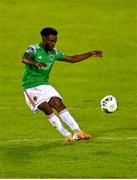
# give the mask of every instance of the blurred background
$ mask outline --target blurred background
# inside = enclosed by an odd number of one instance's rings
[[[41,177],[46,178],[57,177],[71,178],[118,177],[133,178],[137,177],[136,168],[136,154],[135,150],[137,143],[136,139],[137,121],[137,84],[136,80],[137,68],[137,0],[74,0],[54,0],[50,1],[44,0],[37,1],[29,0],[0,0],[0,98],[0,143],[1,149],[0,153],[1,157],[0,166],[1,168],[0,177],[8,178]],[[94,135],[95,138],[93,142],[85,144],[87,150],[84,155],[80,157],[78,170],[74,173],[72,173],[74,166],[79,158],[78,154],[72,155],[67,159],[65,151],[71,152],[76,150],[83,151],[83,146],[78,143],[76,147],[72,146],[64,147],[57,147],[58,153],[54,152],[55,159],[64,154],[65,160],[60,159],[63,163],[49,164],[53,156],[52,152],[55,148],[49,150],[49,159],[44,160],[47,152],[47,148],[43,148],[44,154],[40,151],[38,156],[31,157],[32,152],[36,152],[35,146],[40,146],[41,142],[34,142],[38,138],[47,139],[63,138],[50,126],[42,113],[34,115],[31,113],[25,102],[21,86],[21,82],[24,66],[21,62],[22,56],[28,45],[41,42],[40,33],[40,29],[51,26],[57,29],[59,33],[56,48],[69,55],[79,54],[91,50],[102,50],[104,54],[103,59],[95,58],[91,58],[78,64],[69,64],[58,62],[54,65],[50,78],[51,84],[60,92],[64,99],[65,103],[84,130]],[[105,96],[111,94],[117,98],[119,105],[118,111],[112,115],[107,115],[100,110],[100,100]],[[109,142],[103,141],[101,147],[98,143],[98,137],[106,137],[125,138],[131,137],[134,141]],[[23,145],[16,142],[18,139],[22,140],[25,138],[34,139],[33,142]],[[81,169],[84,161],[88,167],[85,171]],[[60,167],[53,174],[52,167]],[[8,143],[9,140],[16,141],[12,143]],[[49,143],[50,148],[55,146]],[[109,155],[108,149],[112,151]],[[87,153],[92,156],[86,156]],[[121,155],[121,159],[117,158]],[[21,167],[25,165],[25,169]],[[67,165],[66,161],[70,162]],[[45,173],[45,166],[47,171]]]

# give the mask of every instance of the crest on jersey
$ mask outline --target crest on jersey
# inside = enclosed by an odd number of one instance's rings
[[[33,97],[32,97],[34,101],[37,101],[37,97],[35,96]]]

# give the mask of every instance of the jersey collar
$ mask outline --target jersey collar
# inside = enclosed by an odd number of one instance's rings
[[[51,52],[54,50],[50,51],[49,50],[47,51],[46,51],[44,46],[42,42],[40,43],[39,44],[39,45],[46,53]]]

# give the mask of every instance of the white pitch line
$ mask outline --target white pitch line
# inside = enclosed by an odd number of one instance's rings
[[[131,140],[137,140],[137,137],[136,136],[126,137],[117,137],[109,136],[106,136],[102,137],[97,137],[98,140],[117,140],[121,141],[124,140],[122,141],[128,140],[126,141]]]
[[[25,138],[21,139],[10,139],[0,140],[0,143],[12,143],[27,142],[50,142],[63,141],[63,139],[58,139],[60,138],[56,139],[52,139],[48,140],[50,139],[38,138]],[[136,136],[126,137],[121,137],[105,136],[100,137],[102,136],[98,137],[95,137],[95,140],[100,141],[106,141],[104,140],[109,141],[110,139],[110,141],[114,140],[115,141],[126,141],[137,140],[137,137]]]
[[[26,138],[22,139],[12,139],[4,140],[0,140],[0,142],[5,142],[9,143],[16,142],[37,142],[35,141],[44,142],[51,142],[56,141],[60,141],[63,139],[49,139],[51,140],[40,138]]]

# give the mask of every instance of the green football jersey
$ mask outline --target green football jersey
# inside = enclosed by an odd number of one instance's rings
[[[34,61],[38,62],[42,62],[48,65],[46,66],[48,67],[40,68],[40,69],[32,65],[25,64],[25,68],[23,77],[21,85],[24,91],[29,88],[31,88],[40,85],[49,84],[49,75],[51,71],[53,65],[56,60],[61,61],[63,61],[65,54],[60,51],[56,49],[55,48],[51,51],[46,52],[43,47],[41,43],[39,44],[29,46],[26,50],[26,53],[28,53]]]

